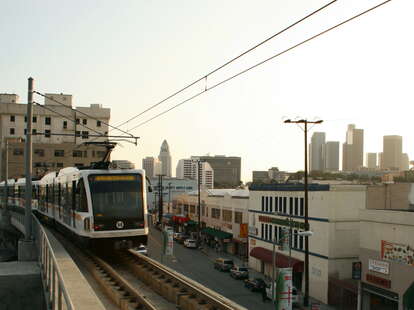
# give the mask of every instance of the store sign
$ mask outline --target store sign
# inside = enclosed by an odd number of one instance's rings
[[[371,272],[372,271],[384,274],[389,274],[389,263],[387,262],[377,260],[369,259],[369,263],[368,268]]]
[[[283,226],[290,226],[293,228],[305,230],[307,230],[304,222],[290,221],[287,219],[275,218],[267,216],[259,216],[259,220],[260,222],[269,223],[275,224]]]
[[[385,260],[398,262],[412,266],[414,266],[414,248],[408,245],[394,243],[382,240],[381,243],[381,259]]]
[[[367,282],[369,282],[385,288],[391,288],[391,280],[386,279],[376,276],[369,274],[367,274],[366,277]]]
[[[256,236],[257,234],[257,228],[253,226],[249,226],[249,235],[251,235]]]

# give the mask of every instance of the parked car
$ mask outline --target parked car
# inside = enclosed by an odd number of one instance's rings
[[[196,240],[192,239],[186,239],[184,242],[184,246],[187,248],[197,248],[197,244]]]
[[[266,283],[263,279],[259,278],[255,278],[251,279],[246,279],[244,283],[245,287],[254,292],[255,291],[261,291],[265,286],[266,288]]]
[[[233,266],[230,270],[230,276],[231,276],[236,279],[247,279],[249,275],[248,268],[244,267],[237,266]]]
[[[137,247],[133,250],[135,250],[135,252],[148,256],[147,250],[146,246],[141,244],[141,245]]]
[[[184,244],[184,241],[190,238],[190,236],[185,234],[181,234],[177,240],[179,242],[177,243]]]
[[[221,271],[229,271],[234,265],[234,264],[233,260],[229,259],[221,258],[217,258],[214,263],[214,268],[217,269]]]
[[[299,302],[299,298],[297,289],[294,287],[292,287],[292,291],[291,294],[288,294],[288,296],[290,295],[291,296],[292,300],[292,305],[297,305]],[[271,283],[266,285],[266,294],[268,299],[272,300],[272,292]],[[275,283],[275,295],[276,293],[276,281]]]
[[[182,234],[183,233],[178,232],[174,232],[173,235],[173,240],[178,241],[180,238]]]

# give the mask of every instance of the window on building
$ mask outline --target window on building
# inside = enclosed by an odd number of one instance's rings
[[[27,123],[27,116],[24,117],[24,122]]]
[[[283,213],[286,214],[287,214],[287,197],[283,197]]]
[[[88,139],[89,137],[89,131],[82,131],[82,139]]]
[[[71,156],[76,157],[83,157],[83,152],[79,150],[74,150],[73,153],[73,155]]]
[[[234,222],[238,224],[242,224],[242,212],[239,212],[235,211],[234,214]]]
[[[51,125],[51,117],[45,117],[45,125]]]
[[[268,226],[269,225],[265,224],[265,238],[267,241],[268,237]]]
[[[10,122],[15,122],[15,116],[14,115],[10,115]]]
[[[56,167],[61,168],[63,167],[63,163],[56,163]]]
[[[34,154],[40,157],[44,157],[44,149],[34,149]]]
[[[294,215],[299,215],[298,212],[299,207],[298,209],[299,205],[298,207],[299,200],[298,202],[298,197],[296,197],[294,198],[295,204]]]
[[[278,227],[276,224],[274,227],[274,239],[277,243],[279,241],[278,234]]]
[[[211,217],[216,219],[220,219],[220,209],[214,208],[212,208],[211,211]]]
[[[87,125],[87,119],[83,119],[82,121],[83,125]]]
[[[273,210],[273,197],[270,196],[269,199],[269,209],[271,210],[269,210],[272,214]]]
[[[282,214],[283,210],[283,197],[279,197],[279,212],[281,212]]]
[[[304,198],[300,198],[300,214],[298,215],[303,216],[304,216]]]
[[[278,197],[274,197],[275,207],[274,205],[275,209],[275,213],[276,212],[280,211],[278,209]]]
[[[228,222],[232,222],[232,211],[230,210],[223,210],[222,214],[223,216],[223,221]]]
[[[272,232],[273,226],[271,225],[269,225],[269,240],[272,240],[273,230]]]
[[[293,248],[297,248],[298,246],[298,238],[299,236],[297,235],[298,231],[296,230],[294,230],[293,237]]]
[[[35,135],[37,134],[37,129],[32,129],[32,134]]]
[[[261,227],[261,238],[264,239],[264,225],[262,222]]]
[[[265,200],[265,211],[268,212],[269,212],[268,206],[269,206],[268,198],[266,195]]]
[[[46,129],[45,132],[45,136],[46,138],[50,138],[51,136],[51,130]]]
[[[15,133],[15,128],[10,128],[9,133],[11,134],[9,135],[14,135]]]
[[[32,122],[35,123],[37,123],[37,116],[33,116],[32,118]]]
[[[25,127],[24,131],[24,135],[28,134],[27,133],[27,129]]]
[[[265,211],[265,203],[264,200],[265,202],[265,198],[263,195],[261,198],[261,211]]]
[[[63,129],[67,129],[67,121],[63,121]]]
[[[80,133],[81,135],[80,131],[76,131],[75,134],[76,137],[80,137]]]
[[[17,148],[13,149],[13,155],[18,156],[20,156],[24,154],[24,150],[21,148]]]
[[[54,152],[54,156],[57,157],[64,157],[64,150],[55,150]]]
[[[289,214],[292,215],[293,213],[293,197],[289,197]]]
[[[299,249],[303,250],[304,246],[304,237],[303,236],[299,236]]]
[[[95,126],[100,127],[101,127],[101,121],[99,120],[97,120],[97,125]]]
[[[80,119],[77,118],[76,120],[76,124],[80,124]]]

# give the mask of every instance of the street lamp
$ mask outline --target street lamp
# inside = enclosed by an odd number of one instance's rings
[[[285,123],[304,124],[304,145],[305,159],[304,183],[305,217],[305,230],[309,230],[308,207],[308,161],[307,142],[308,124],[321,124],[324,120],[310,121],[306,119],[294,120],[288,119],[283,122]],[[308,307],[309,303],[309,241],[308,236],[305,236],[305,283],[304,306]]]

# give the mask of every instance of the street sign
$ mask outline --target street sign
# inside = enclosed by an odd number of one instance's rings
[[[352,265],[352,279],[357,280],[361,280],[362,263],[360,262],[353,262]]]

